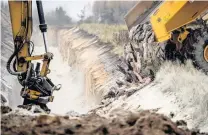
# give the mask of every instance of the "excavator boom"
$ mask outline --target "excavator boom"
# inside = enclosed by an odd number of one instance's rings
[[[52,95],[54,90],[59,90],[62,85],[55,86],[52,82],[46,75],[50,73],[49,66],[50,62],[53,58],[53,54],[47,51],[47,47],[44,33],[47,31],[47,26],[45,22],[44,14],[42,5],[42,1],[36,1],[37,5],[38,12],[40,24],[39,26],[41,31],[43,34],[43,39],[45,47],[45,54],[38,55],[34,56],[32,55],[34,48],[34,43],[30,40],[32,35],[32,27],[33,29],[32,22],[33,22],[32,17],[32,1],[9,1],[9,8],[11,20],[12,29],[14,44],[14,51],[7,63],[7,69],[10,74],[17,76],[18,80],[23,87],[21,91],[21,95],[24,99],[23,105],[31,105],[33,104],[38,105],[47,112],[50,112],[50,109],[47,108],[46,104],[53,101],[54,96]],[[36,67],[34,67],[34,60],[43,60],[41,68],[41,63],[37,62]]]
[[[21,57],[26,57],[30,56],[29,52],[30,48],[29,44],[32,33],[32,1],[25,2],[17,1],[9,1],[9,5],[11,22],[13,35],[13,39],[16,44],[15,45],[15,49],[22,47],[21,48],[19,52],[16,56],[20,58]],[[27,71],[28,63],[23,63],[23,64],[17,61],[17,71],[20,72],[25,72]],[[25,43],[20,43],[20,42],[24,42]],[[20,41],[21,40],[23,41]]]

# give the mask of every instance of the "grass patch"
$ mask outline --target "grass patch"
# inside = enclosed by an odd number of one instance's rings
[[[127,26],[125,25],[116,25],[102,24],[90,23],[92,24],[87,24],[83,23],[85,24],[81,24],[80,23],[79,28],[89,33],[90,34],[92,34],[98,36],[101,41],[105,43],[111,43],[114,47],[114,49],[112,51],[120,56],[123,54],[123,45],[119,44],[116,43],[113,35],[116,33],[119,33],[119,31],[126,30],[127,30]]]

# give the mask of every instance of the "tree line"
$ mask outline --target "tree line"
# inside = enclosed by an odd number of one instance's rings
[[[80,15],[80,20],[81,22],[92,23],[97,23],[114,24],[120,24],[124,23],[124,17],[127,13],[137,2],[138,1],[96,1],[93,3],[92,10],[92,15],[87,17],[85,17],[85,6],[83,10],[82,9]]]
[[[79,17],[79,19],[78,23],[96,23],[115,24],[123,24],[124,22],[124,17],[129,10],[138,2],[136,1],[110,1],[106,0],[104,1],[94,1],[92,5],[92,7],[88,8],[84,7],[77,16]],[[72,19],[66,12],[63,8],[64,7],[58,6],[60,7],[57,7],[53,10],[47,13],[45,13],[45,17],[48,24],[51,25],[63,25],[72,24],[74,21]],[[34,23],[39,23],[38,18],[37,11],[33,11],[33,17]],[[8,10],[8,4],[6,3],[1,2],[1,7]],[[92,14],[89,16],[86,15],[87,10],[91,10]]]
[[[72,23],[72,18],[68,15],[67,15],[66,11],[62,8],[64,7],[58,6],[60,7],[56,7],[55,9],[48,12],[46,12],[44,13],[46,22],[49,25],[67,25]],[[34,9],[33,14],[33,20],[34,24],[39,24],[38,13],[36,10],[38,9]]]
[[[129,10],[138,2],[136,1],[96,1],[93,3],[92,12],[93,10],[93,15],[95,18],[95,20],[101,23],[113,24],[124,23],[124,17]]]
[[[103,1],[94,1],[92,7],[91,6],[92,14],[93,15],[87,16],[86,12],[91,8],[86,8],[86,6],[84,6],[84,7],[77,16],[79,17],[79,19],[78,23],[95,23],[114,24],[123,24],[124,22],[124,17],[127,13],[138,1],[110,1],[107,0]],[[66,14],[66,13],[61,6],[54,11],[51,11],[50,13],[46,15],[46,18],[48,18],[48,22],[51,23],[60,24],[68,24],[72,23],[72,18]]]
[[[77,15],[79,19],[78,23],[95,23],[114,24],[123,24],[124,22],[124,17],[127,13],[138,1],[110,1],[104,0],[106,1],[95,1],[93,2],[92,7],[88,8],[87,9],[85,5],[83,8]],[[60,25],[69,24],[73,23],[73,22],[72,18],[68,15],[67,15],[65,10],[61,7],[57,7],[54,11],[52,11],[45,15],[48,23],[53,25],[56,24]],[[91,10],[92,14],[93,15],[87,16],[87,13],[86,15],[87,10]]]

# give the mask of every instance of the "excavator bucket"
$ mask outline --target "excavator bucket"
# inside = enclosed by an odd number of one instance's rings
[[[133,26],[143,23],[147,21],[149,21],[149,17],[153,12],[154,11],[156,10],[159,5],[160,5],[161,1],[139,1],[125,16],[124,18],[127,26],[129,31]]]

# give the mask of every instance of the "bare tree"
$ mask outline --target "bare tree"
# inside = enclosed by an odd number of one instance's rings
[[[130,9],[138,2],[136,1],[95,1],[93,4],[92,10],[94,18],[96,18],[97,21],[103,23],[111,23],[109,24],[116,23],[124,23],[124,19],[123,19],[125,15],[128,11]]]
[[[84,6],[84,8],[79,12],[81,13],[76,15],[80,18],[79,23],[82,23],[84,20],[86,16],[86,6]]]

